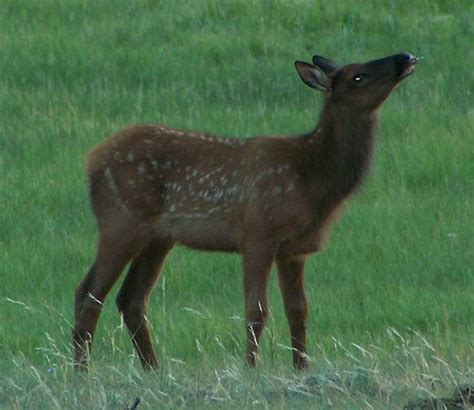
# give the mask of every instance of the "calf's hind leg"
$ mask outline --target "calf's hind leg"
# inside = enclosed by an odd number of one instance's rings
[[[96,259],[89,271],[76,290],[75,297],[75,326],[73,332],[74,363],[77,369],[85,369],[87,365],[88,353],[91,347],[93,337],[101,310],[106,297],[117,280],[126,264],[132,259],[149,240],[149,236],[144,233],[136,234],[136,227],[122,225],[115,226],[113,230],[100,233],[99,244]]]
[[[122,315],[135,348],[139,356],[142,365],[145,370],[155,369],[159,366],[153,349],[150,332],[146,317],[148,309],[148,304],[151,293],[158,278],[166,256],[173,246],[173,242],[169,240],[157,239],[152,239],[141,251],[134,259],[120,290],[116,300],[117,306]]]

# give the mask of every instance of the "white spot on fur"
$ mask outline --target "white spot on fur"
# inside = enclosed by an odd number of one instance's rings
[[[133,152],[129,152],[127,156],[127,160],[130,162],[133,162],[134,160],[134,156]]]
[[[112,173],[111,169],[107,167],[104,172],[107,182],[109,188],[115,196],[115,199],[122,212],[128,215],[132,215],[130,210],[127,206],[120,198],[118,194],[118,187]]]
[[[118,192],[118,188],[117,186],[111,170],[110,168],[106,168],[104,172],[108,185],[109,189],[116,195]]]
[[[226,194],[230,195],[231,196],[236,195],[240,193],[240,186],[237,184],[235,184],[235,185],[231,187],[226,190]]]

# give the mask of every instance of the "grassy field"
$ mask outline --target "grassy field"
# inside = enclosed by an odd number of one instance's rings
[[[473,73],[474,3],[470,0],[377,1],[370,5],[356,1],[211,0],[113,1],[64,0],[20,1],[0,0],[0,204],[0,408],[125,408],[141,397],[140,408],[175,407],[330,408],[401,408],[410,399],[448,396],[465,383],[474,384],[474,246],[473,241],[474,201],[474,78]],[[292,371],[288,332],[275,276],[270,286],[271,316],[264,336],[259,370],[251,371],[243,365],[244,333],[240,257],[176,249],[168,259],[163,276],[154,294],[150,315],[162,368],[157,374],[143,374],[113,302],[116,291],[109,297],[100,320],[89,375],[74,375],[70,362],[70,341],[74,290],[94,258],[96,229],[88,201],[82,161],[89,148],[127,124],[149,122],[243,137],[267,134],[304,133],[315,125],[322,99],[302,84],[293,67],[293,61],[321,53],[342,64],[381,57],[404,50],[423,57],[416,74],[404,82],[382,109],[377,150],[371,176],[333,231],[325,251],[311,258],[305,277],[310,305],[309,336],[310,371],[301,375]]]

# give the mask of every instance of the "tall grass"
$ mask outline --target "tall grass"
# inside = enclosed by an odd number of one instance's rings
[[[41,407],[125,407],[141,396],[141,406],[218,406],[376,408],[400,407],[411,397],[443,394],[473,380],[474,347],[473,206],[474,160],[472,146],[474,127],[472,52],[474,5],[471,1],[379,1],[369,5],[354,1],[337,2],[240,0],[93,2],[83,0],[26,2],[4,0],[0,4],[0,35],[2,46],[0,74],[0,256],[0,406],[15,408]],[[241,360],[244,342],[240,261],[237,255],[207,254],[177,248],[167,261],[162,278],[154,294],[149,317],[163,368],[157,375],[142,374],[113,303],[114,291],[104,308],[95,342],[90,375],[78,376],[72,374],[69,349],[74,289],[94,258],[95,228],[88,202],[82,160],[89,148],[128,123],[151,122],[238,136],[305,132],[315,124],[322,101],[301,84],[291,62],[321,53],[341,63],[366,60],[406,50],[423,57],[416,74],[405,81],[381,111],[379,141],[371,176],[334,230],[326,250],[311,259],[305,276],[310,304],[309,349],[312,365],[308,375],[294,375],[290,366],[289,338],[276,281],[270,283],[271,319],[263,338],[261,367],[255,372],[245,369]]]

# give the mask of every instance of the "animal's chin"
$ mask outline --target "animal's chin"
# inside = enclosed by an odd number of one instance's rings
[[[403,69],[399,75],[399,79],[401,80],[409,76],[414,73],[415,69],[415,65],[413,64]]]

